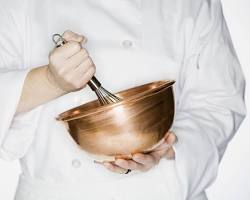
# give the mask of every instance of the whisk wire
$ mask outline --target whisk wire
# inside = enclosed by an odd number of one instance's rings
[[[101,87],[99,87],[96,91],[95,89],[96,94],[98,97],[100,101],[100,102],[102,105],[109,104],[117,102],[121,100],[121,98],[120,98],[106,90],[105,88]]]

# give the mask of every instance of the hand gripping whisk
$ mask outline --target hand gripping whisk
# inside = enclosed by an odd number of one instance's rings
[[[106,90],[106,89],[102,87],[101,83],[99,82],[95,76],[94,75],[88,83],[87,83],[91,89],[95,92],[101,105],[104,105],[113,103],[117,102],[121,100],[121,98],[120,98]],[[56,47],[59,47],[64,45],[67,41],[59,34],[54,34],[52,38],[54,43],[56,44]]]

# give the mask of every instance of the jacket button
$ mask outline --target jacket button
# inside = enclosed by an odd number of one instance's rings
[[[126,48],[131,48],[133,46],[133,42],[129,40],[124,40],[122,43],[123,47]]]
[[[81,166],[81,162],[79,160],[75,159],[73,160],[72,161],[72,166],[75,168],[80,168]]]

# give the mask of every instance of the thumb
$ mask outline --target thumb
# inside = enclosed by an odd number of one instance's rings
[[[171,146],[177,142],[178,140],[177,136],[172,132],[168,133],[170,134],[165,138],[165,140],[167,143],[167,144]]]
[[[70,41],[78,42],[84,44],[87,42],[87,38],[82,35],[76,33],[69,30],[68,30],[64,32],[62,36],[65,40],[69,42]]]

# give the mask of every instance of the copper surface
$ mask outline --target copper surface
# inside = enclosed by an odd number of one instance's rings
[[[68,123],[69,131],[74,140],[79,144],[82,149],[94,155],[115,156],[128,155],[139,152],[144,152],[162,139],[172,125],[175,110],[174,105],[174,97],[172,85],[174,84],[174,81],[158,81],[133,88],[117,93],[117,96],[123,99],[122,101],[115,103],[103,106],[99,104],[98,100],[93,101],[67,111],[58,116],[58,120]]]

